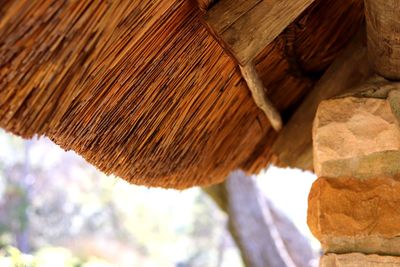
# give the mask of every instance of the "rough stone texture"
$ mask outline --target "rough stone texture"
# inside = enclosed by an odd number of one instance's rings
[[[338,253],[355,252],[372,253],[396,255],[400,255],[400,182],[390,178],[373,178],[369,179],[345,178],[318,178],[313,185],[309,197],[308,224],[312,232],[320,241],[325,252],[334,252]]]
[[[392,111],[389,101],[385,99],[348,97],[322,101],[318,109],[314,123],[313,130],[314,169],[318,177],[348,177],[365,178],[381,176],[397,177],[400,173],[400,134],[400,130],[398,120]]]
[[[322,242],[323,248],[326,253],[338,253],[340,254],[352,252],[359,252],[369,254],[376,254],[391,255],[400,256],[400,237],[390,238],[386,238],[379,236],[369,236],[368,235],[355,237],[351,236],[346,237],[340,236],[342,237],[327,236],[323,238]]]
[[[325,255],[321,258],[320,267],[395,267],[400,266],[400,257],[396,257],[375,255],[366,255],[358,253],[352,253],[350,254],[343,254],[339,255],[335,254],[331,254]]]

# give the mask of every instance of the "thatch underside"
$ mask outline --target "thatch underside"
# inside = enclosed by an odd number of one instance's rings
[[[241,168],[249,172],[256,172],[267,165],[273,157],[270,148],[276,137],[263,113],[256,107],[235,63],[208,32],[201,22],[201,15],[195,2],[179,0],[137,1],[126,0],[112,1],[80,1],[22,0],[14,1],[0,0],[0,127],[27,138],[36,134],[45,135],[65,149],[73,149],[105,173],[113,173],[133,183],[154,186],[184,188],[195,185],[205,185],[223,180],[231,170]],[[287,119],[321,74],[358,29],[363,19],[362,0],[319,0],[257,57],[257,68],[269,92],[269,97]],[[199,0],[203,9],[211,1]]]

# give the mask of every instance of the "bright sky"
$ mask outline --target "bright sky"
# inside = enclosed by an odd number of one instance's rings
[[[307,205],[308,195],[312,184],[317,178],[312,172],[299,170],[301,169],[281,168],[271,166],[270,168],[260,173],[257,180],[261,189],[270,200],[291,219],[303,234],[310,239],[314,248],[319,248],[319,243],[312,235],[306,223],[307,211]]]

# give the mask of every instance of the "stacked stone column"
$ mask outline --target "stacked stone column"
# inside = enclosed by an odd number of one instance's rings
[[[355,266],[376,266],[381,267],[400,266],[400,123],[400,85],[380,79],[361,86],[354,94],[320,102],[313,129],[314,168],[318,178],[313,185],[309,197],[308,224],[313,234],[320,240],[324,253],[320,265],[324,267]]]

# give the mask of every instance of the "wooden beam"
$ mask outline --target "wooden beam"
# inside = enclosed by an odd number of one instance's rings
[[[205,22],[225,48],[230,52],[242,66],[253,60],[257,54],[270,43],[315,0],[220,0],[206,15]]]
[[[400,1],[396,0],[365,0],[365,8],[367,29],[368,45],[368,56],[373,69],[379,74],[388,79],[395,80],[400,80]]]
[[[367,50],[365,42],[365,34],[358,34],[350,44],[334,62],[306,98],[282,130],[272,148],[277,155],[279,159],[284,165],[309,170],[313,170],[312,142],[312,125],[318,105],[322,100],[330,98],[346,92],[353,87],[364,81],[374,73],[369,66],[367,58]]]
[[[238,62],[241,67],[242,74],[252,94],[254,100],[257,106],[264,111],[272,126],[277,132],[282,128],[282,121],[280,115],[266,95],[264,87],[255,69],[253,61],[256,56],[269,44],[292,22],[315,0],[286,0],[282,1],[276,0],[221,0],[206,14],[205,19],[206,24],[216,38],[222,45]]]
[[[254,64],[250,63],[240,67],[241,72],[244,79],[246,80],[248,87],[252,94],[253,99],[257,106],[262,110],[269,120],[273,128],[277,131],[281,130],[282,126],[282,121],[281,117],[279,113],[272,103],[268,98],[266,94],[266,91],[261,80],[256,71]]]

